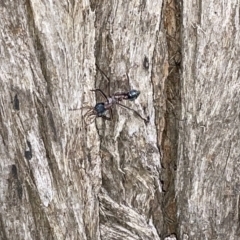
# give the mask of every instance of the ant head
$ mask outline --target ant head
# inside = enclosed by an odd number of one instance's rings
[[[134,101],[140,94],[140,91],[134,90],[130,90],[128,94],[128,98],[130,101]]]

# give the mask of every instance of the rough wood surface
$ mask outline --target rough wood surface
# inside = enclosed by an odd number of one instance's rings
[[[240,97],[239,93],[240,83],[239,71],[240,61],[239,23],[240,19],[239,12],[239,1],[232,0],[230,1],[183,1],[182,44],[183,67],[182,72],[182,112],[179,137],[178,165],[176,181],[176,194],[178,202],[179,234],[179,239],[240,239],[239,224],[239,163],[240,149],[239,108]]]
[[[16,1],[1,1],[0,6],[0,93],[0,239],[67,239],[94,240],[187,239],[239,239],[239,172],[238,168],[239,152],[239,64],[239,2],[235,0],[216,2],[160,0],[143,1],[50,1],[20,0]],[[133,89],[141,90],[138,100],[125,103],[150,119],[148,125],[129,110],[117,107],[113,109],[113,118],[111,122],[99,119],[88,125],[83,121],[87,108],[104,99],[89,90],[100,87],[106,94]],[[106,76],[99,71],[97,65]],[[69,111],[76,108],[81,110]]]
[[[71,1],[67,2],[57,1],[46,2],[42,1],[3,1],[0,6],[1,16],[1,84],[1,198],[1,239],[152,239],[160,239],[161,221],[157,228],[153,222],[162,218],[160,202],[161,187],[160,180],[160,154],[157,139],[161,137],[157,134],[154,101],[163,94],[163,89],[154,91],[154,87],[160,87],[164,80],[160,71],[167,56],[160,54],[160,47],[164,48],[161,38],[161,20],[162,0],[155,0],[150,3],[134,1],[128,3],[116,1],[107,2]],[[129,107],[135,108],[143,115],[150,116],[150,121],[147,125],[133,114],[123,109],[115,109],[113,122],[105,122],[101,119],[89,125],[85,124],[82,117],[85,110],[69,111],[69,109],[95,105],[95,95],[89,90],[98,86],[105,91],[124,91],[134,88],[141,91],[140,97],[133,103],[127,103]],[[96,62],[109,78],[110,83],[95,69]],[[155,211],[154,219],[151,211]],[[126,74],[130,77],[129,83]]]

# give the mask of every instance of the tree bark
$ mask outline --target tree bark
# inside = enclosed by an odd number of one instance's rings
[[[239,1],[231,1],[214,3],[210,1],[183,1],[182,44],[183,61],[182,66],[182,85],[181,89],[182,103],[181,117],[183,120],[180,124],[178,154],[178,165],[176,181],[176,194],[178,203],[179,229],[179,239],[239,239],[239,165],[240,144],[239,137],[239,88],[240,84],[239,71],[239,54],[240,50],[239,41]]]
[[[239,142],[239,3],[235,0],[220,3],[166,0],[140,1],[52,1],[21,0],[0,2],[1,95],[0,100],[0,179],[0,239],[103,239],[145,239],[239,239],[239,234],[239,176],[238,172]],[[133,88],[142,92],[135,102],[125,101],[126,106],[135,110],[150,121],[146,123],[130,110],[117,106],[113,107],[113,118],[111,122],[98,117],[93,123],[87,116],[88,107],[94,107],[96,103],[106,101],[101,95],[90,90],[100,88],[108,97],[117,92],[126,92]]]
[[[129,3],[119,2],[70,1],[65,3],[22,0],[1,3],[1,123],[1,167],[2,171],[1,184],[1,239],[159,239],[159,235],[153,223],[151,211],[153,201],[157,202],[156,193],[162,193],[159,177],[160,165],[160,154],[157,142],[157,132],[155,124],[155,111],[153,101],[153,86],[160,77],[158,73],[152,78],[152,60],[160,64],[166,60],[166,55],[159,55],[161,17],[162,1],[154,1],[150,3],[133,1]],[[128,110],[115,108],[113,121],[105,122],[102,118],[89,125],[84,122],[85,106],[95,106],[96,101],[102,101],[89,90],[100,87],[108,95],[108,88],[113,93],[119,91],[127,91],[133,88],[141,91],[140,97],[133,103],[125,103],[130,107],[134,108],[142,115],[150,116],[148,125]],[[96,70],[96,62],[109,79],[109,81]],[[155,205],[156,210],[161,212],[160,205]],[[164,80],[158,81],[159,87]],[[81,110],[69,111],[76,108]]]

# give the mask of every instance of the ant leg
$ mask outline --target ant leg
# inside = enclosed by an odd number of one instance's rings
[[[110,79],[108,77],[100,68],[96,63],[97,70],[100,71],[100,72],[108,81],[110,84]]]
[[[84,120],[87,125],[91,124],[96,118],[97,116],[96,115],[92,110],[91,108],[84,116]]]
[[[104,92],[100,89],[93,89],[89,91],[100,92],[104,98],[108,101],[108,99]]]
[[[96,118],[100,117],[104,119],[105,120],[111,121],[112,119],[112,114],[111,109],[109,109],[110,113],[110,117],[103,115],[98,116],[94,111],[92,108],[90,109],[85,113],[84,118],[85,123],[88,125],[93,122]]]
[[[130,80],[127,72],[126,74],[128,82],[129,87],[130,85]]]
[[[110,79],[103,71],[103,69],[102,71],[96,62],[96,67],[99,72],[107,79],[108,83],[108,94],[110,97]]]
[[[104,119],[105,120],[112,121],[113,117],[112,116],[112,109],[110,108],[108,109],[110,117],[106,116],[107,115],[102,115],[96,117],[100,117]]]
[[[104,115],[100,116],[98,116],[104,119],[105,120],[111,121],[112,120],[111,117],[108,117]]]
[[[144,120],[145,123],[148,123],[149,121],[149,117],[146,118],[148,119],[146,119],[140,115],[137,111],[122,104],[118,102],[116,104],[121,106],[122,107],[134,112],[135,114],[143,120]]]
[[[112,119],[111,118],[104,115],[100,116],[98,116],[95,114],[90,112],[88,115],[89,116],[85,116],[85,120],[84,118],[86,124],[88,125],[92,123],[93,123],[93,122],[96,118],[100,117],[105,120],[111,121]]]

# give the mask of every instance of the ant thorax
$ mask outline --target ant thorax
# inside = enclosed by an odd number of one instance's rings
[[[113,101],[112,97],[108,97],[107,101],[108,99],[108,103],[113,103]]]
[[[108,100],[108,104],[115,104],[117,101],[118,100],[113,97],[109,97]]]

